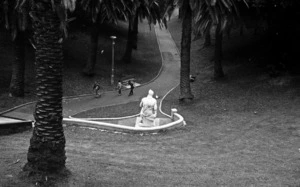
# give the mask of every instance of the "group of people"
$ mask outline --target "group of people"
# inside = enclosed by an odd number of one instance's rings
[[[93,89],[95,92],[96,97],[101,97],[101,95],[100,91],[101,87],[99,83],[95,81],[93,87]],[[119,97],[121,94],[122,96],[122,89],[123,85],[120,79],[117,84],[116,90],[117,89]],[[133,82],[129,80],[128,83],[128,84],[130,87],[130,91],[128,96],[129,96],[133,95],[134,85],[134,83]]]

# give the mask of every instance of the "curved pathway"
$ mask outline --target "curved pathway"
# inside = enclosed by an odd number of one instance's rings
[[[172,38],[168,30],[164,28],[160,29],[158,26],[154,26],[159,48],[161,54],[162,60],[162,68],[160,73],[154,80],[147,83],[134,89],[134,95],[129,97],[128,94],[129,90],[124,90],[122,96],[118,96],[116,92],[106,92],[102,94],[101,98],[95,98],[94,95],[89,95],[81,97],[74,97],[67,99],[63,99],[63,116],[66,117],[72,116],[83,111],[86,111],[95,108],[106,106],[110,106],[115,105],[124,104],[135,101],[140,101],[141,98],[146,96],[150,88],[158,95],[160,99],[158,101],[165,95],[173,88],[179,84],[180,76],[180,55],[175,43]],[[23,107],[22,107],[18,107],[7,112],[0,114],[3,116],[12,117],[27,120],[33,120],[32,114],[25,113]],[[28,107],[28,105],[24,106],[24,107]]]

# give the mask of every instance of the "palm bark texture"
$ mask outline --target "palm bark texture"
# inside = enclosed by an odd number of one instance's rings
[[[36,44],[35,59],[37,94],[37,102],[34,114],[35,120],[33,132],[30,142],[27,158],[28,161],[24,167],[24,171],[43,171],[54,172],[62,170],[65,166],[66,157],[65,152],[65,138],[62,125],[62,79],[63,57],[62,42],[61,44],[62,33],[60,29],[60,20],[51,3],[51,0],[33,0],[32,15],[34,37]],[[58,6],[61,0],[55,0],[54,3]]]

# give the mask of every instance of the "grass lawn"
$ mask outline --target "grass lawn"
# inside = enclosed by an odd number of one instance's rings
[[[137,114],[140,112],[140,108],[139,106],[140,102],[132,102],[128,103],[115,106],[110,106],[97,108],[85,111],[80,113],[73,116],[71,117],[80,118],[105,118],[129,116],[136,114]]]
[[[257,44],[258,40],[250,35],[238,36],[233,34],[232,39],[224,39],[224,70],[227,76],[224,80],[216,82],[212,80],[213,68],[211,60],[214,48],[201,49],[203,41],[195,41],[192,46],[191,63],[192,74],[196,75],[196,80],[192,85],[192,91],[195,96],[194,102],[187,104],[178,103],[179,89],[175,89],[164,101],[163,110],[169,111],[171,107],[175,107],[188,123],[185,127],[153,135],[123,134],[70,126],[65,126],[67,165],[72,174],[68,179],[57,182],[56,186],[171,186],[270,186],[300,186],[300,100],[299,78],[287,75],[276,78],[270,78],[260,66],[260,61],[252,62],[249,58],[257,57],[262,50]],[[5,186],[33,186],[35,185],[16,177],[26,162],[26,157],[31,131],[7,136],[0,136],[1,167],[0,172],[0,185]],[[169,29],[179,48],[181,27],[180,22],[175,19],[169,23]],[[107,116],[121,114],[120,105],[107,109],[98,109],[99,115]],[[51,177],[46,182],[44,177],[38,181],[48,186],[55,186]],[[136,105],[132,104],[126,111],[134,112]]]

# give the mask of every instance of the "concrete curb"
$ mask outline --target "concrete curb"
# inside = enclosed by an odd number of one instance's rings
[[[68,118],[64,118],[65,121],[73,122],[84,123],[84,125],[83,126],[96,128],[98,129],[102,127],[103,128],[111,130],[123,131],[130,132],[149,133],[151,133],[167,129],[174,128],[178,126],[184,126],[185,124],[185,122],[182,116],[177,113],[174,113],[174,117],[175,116],[179,119],[177,120],[172,122],[161,126],[151,127],[137,127],[127,126],[116,124],[109,123],[105,122],[92,121],[88,121],[77,118],[71,118],[73,119]]]

